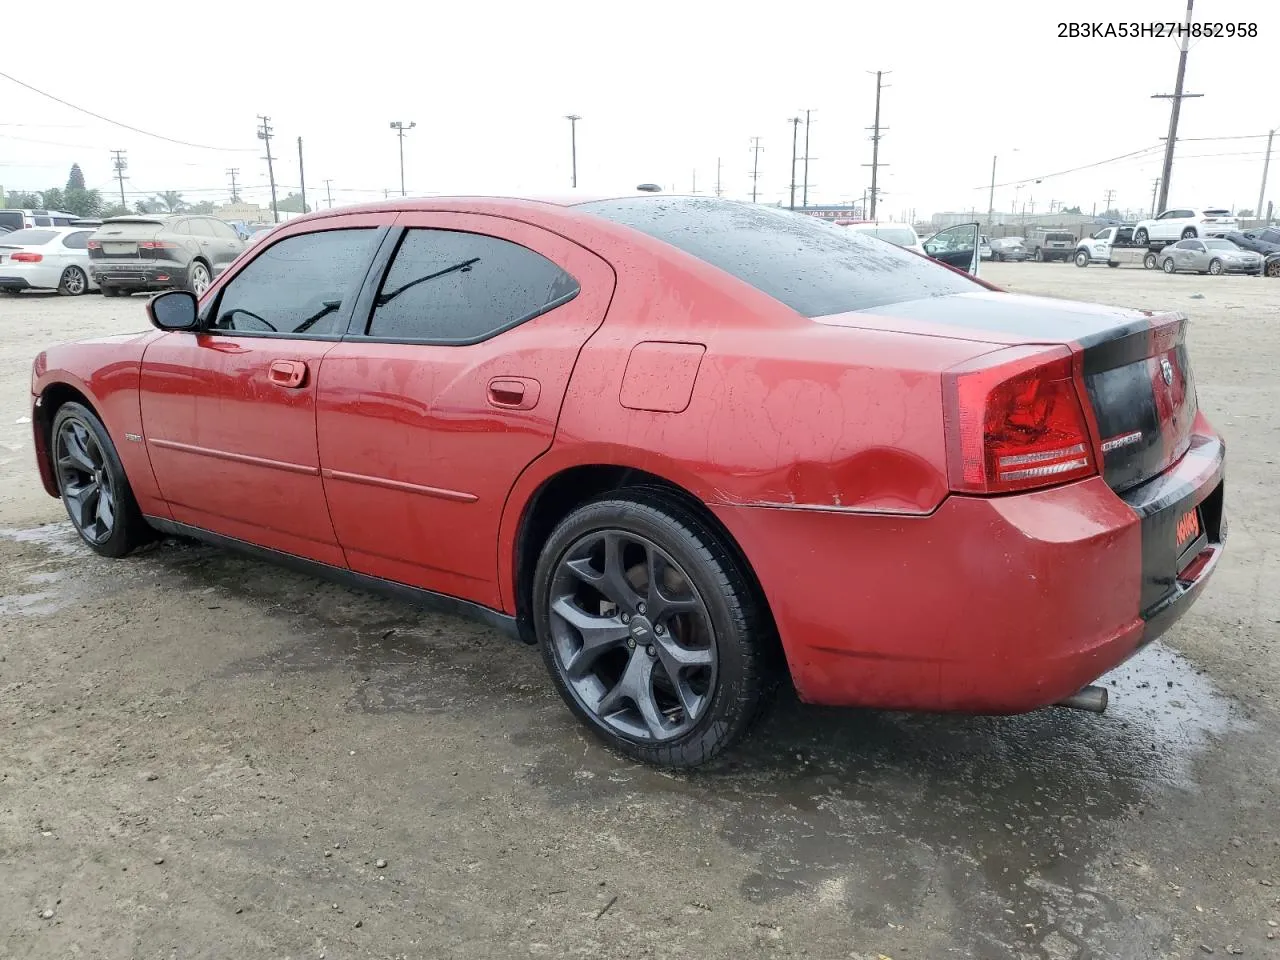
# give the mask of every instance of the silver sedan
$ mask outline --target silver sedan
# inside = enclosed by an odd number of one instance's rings
[[[1261,270],[1262,258],[1256,253],[1244,250],[1226,239],[1183,239],[1165,248],[1160,254],[1160,266],[1167,275],[1182,271],[1219,275],[1225,273],[1257,273]]]

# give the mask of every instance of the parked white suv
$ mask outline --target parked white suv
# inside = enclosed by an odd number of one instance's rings
[[[1239,229],[1239,224],[1229,209],[1213,208],[1178,208],[1166,210],[1155,219],[1139,221],[1134,230],[1134,242],[1141,244],[1157,241],[1173,241],[1210,236],[1219,236]]]

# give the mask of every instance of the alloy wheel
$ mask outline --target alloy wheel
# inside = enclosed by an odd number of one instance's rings
[[[191,270],[191,281],[192,291],[198,299],[203,295],[210,285],[210,277],[206,268],[202,264],[196,263]]]
[[[102,543],[111,537],[118,513],[115,493],[105,455],[96,438],[84,424],[76,420],[67,420],[60,427],[55,445],[55,455],[60,489],[69,514],[78,531],[92,543]]]
[[[669,553],[645,537],[621,530],[594,531],[578,539],[563,554],[550,583],[549,608],[553,655],[570,691],[583,709],[612,732],[640,741],[669,741],[689,732],[705,714],[714,696],[718,661],[712,618],[691,579]]]
[[[87,284],[87,280],[83,272],[75,267],[73,267],[68,270],[63,279],[62,286],[65,291],[68,295],[75,296],[81,295],[85,291]]]

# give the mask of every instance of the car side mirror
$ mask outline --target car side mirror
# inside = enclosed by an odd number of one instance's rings
[[[198,321],[197,298],[188,291],[175,290],[163,293],[151,299],[146,308],[151,323],[160,330],[169,331],[191,330],[196,328]]]

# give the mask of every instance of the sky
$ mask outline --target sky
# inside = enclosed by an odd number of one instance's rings
[[[787,201],[791,176],[792,118],[809,112],[809,203],[843,203],[860,198],[869,183],[876,80],[882,70],[881,217],[987,208],[993,156],[996,161],[995,208],[1045,210],[1051,202],[1103,210],[1110,190],[1119,209],[1149,209],[1169,118],[1169,102],[1151,96],[1173,91],[1179,47],[1171,38],[1058,38],[1059,22],[1181,21],[1185,0],[1073,0],[1072,4],[1003,0],[806,3],[698,2],[383,2],[325,5],[265,0],[167,5],[152,27],[136,13],[111,20],[101,3],[61,0],[56,20],[89,25],[66,55],[47,43],[4,42],[0,72],[113,121],[193,145],[183,146],[92,118],[0,77],[0,183],[6,190],[63,187],[72,161],[106,197],[118,196],[110,150],[127,150],[126,197],[132,201],[169,189],[189,200],[226,201],[233,166],[246,200],[270,201],[257,115],[269,115],[281,197],[299,185],[297,138],[303,139],[308,199],[326,204],[325,179],[335,206],[399,192],[398,140],[390,122],[417,123],[404,139],[406,189],[411,195],[561,193],[571,184],[570,114],[577,114],[578,187],[584,193],[628,191],[645,181],[684,193],[721,189],[725,197],[750,199],[753,137],[759,137],[759,200]],[[1192,40],[1185,89],[1205,96],[1184,101],[1169,205],[1255,207],[1269,128],[1280,127],[1280,101],[1273,96],[1280,54],[1280,1],[1197,0],[1196,21],[1257,24],[1257,37]],[[3,17],[5,37],[42,34],[39,5],[18,4]],[[1271,171],[1268,198],[1280,205],[1280,160]],[[1048,176],[1143,150],[1127,159]]]

